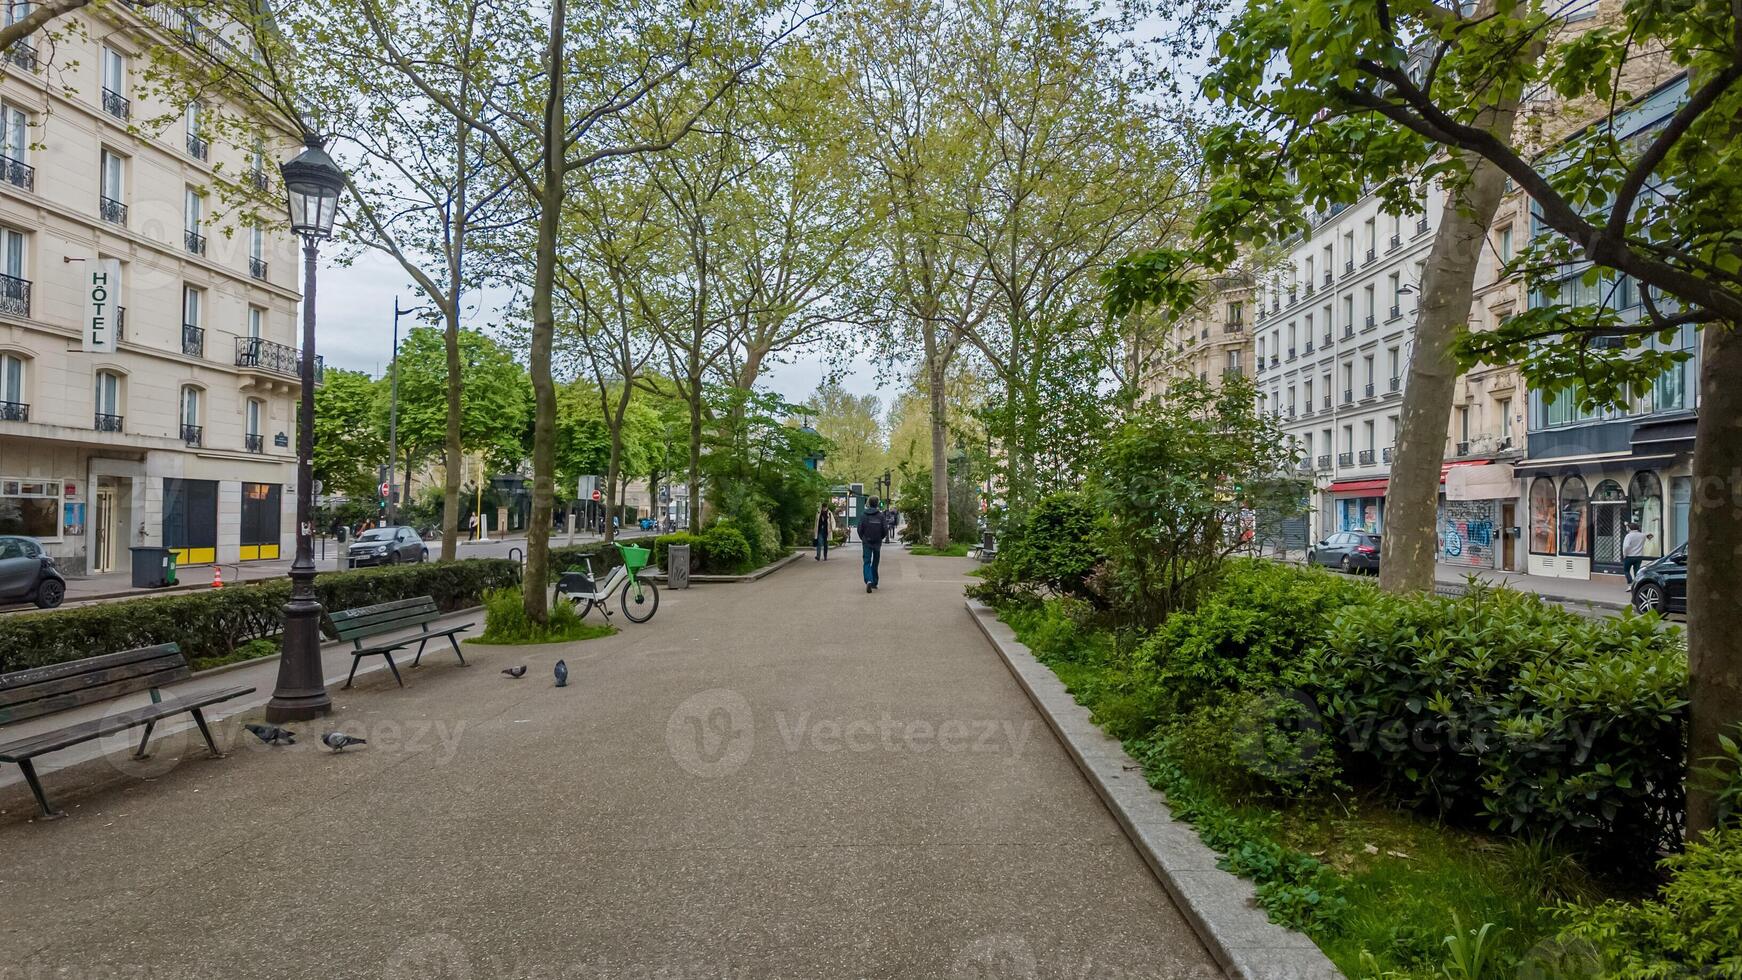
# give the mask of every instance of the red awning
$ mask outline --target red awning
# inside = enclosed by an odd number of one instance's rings
[[[1384,478],[1379,479],[1355,480],[1333,482],[1328,488],[1329,492],[1336,493],[1361,492],[1369,492],[1382,493],[1387,489],[1388,479]]]

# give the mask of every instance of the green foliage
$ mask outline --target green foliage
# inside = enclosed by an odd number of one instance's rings
[[[1453,913],[1453,933],[1443,940],[1449,953],[1443,971],[1448,980],[1486,980],[1492,970],[1495,933],[1495,923],[1484,923],[1479,928],[1466,930],[1460,917]]]
[[[1742,745],[1738,744],[1742,736],[1742,722],[1732,726],[1738,737],[1719,734],[1718,739],[1720,755],[1705,759],[1705,765],[1696,770],[1695,776],[1712,795],[1715,807],[1715,824],[1719,826],[1742,826]]]
[[[315,389],[316,410],[314,418],[315,440],[312,461],[314,479],[321,481],[324,493],[355,498],[372,503],[378,495],[377,466],[388,461],[384,425],[379,424],[375,411],[380,384],[362,372],[327,367],[322,383]],[[374,517],[372,510],[364,517]]]
[[[492,466],[514,466],[524,458],[531,416],[531,389],[527,373],[506,347],[482,332],[462,329],[458,338],[461,361],[462,409],[461,444],[466,453],[486,453]],[[431,327],[412,328],[402,341],[398,361],[400,375],[398,430],[401,451],[418,458],[441,451],[446,439],[448,374],[443,330]],[[377,391],[376,415],[385,419],[387,388],[382,384]]]
[[[1168,753],[1190,772],[1242,796],[1254,798],[1301,799],[1320,794],[1339,786],[1340,769],[1333,740],[1318,722],[1317,710],[1298,696],[1256,691],[1232,695],[1190,710],[1180,720],[1164,727]]]
[[[572,603],[565,601],[552,604],[547,622],[537,622],[526,615],[522,591],[517,585],[489,590],[483,597],[485,609],[485,629],[479,636],[467,639],[467,643],[491,645],[524,645],[579,641],[613,635],[618,631],[612,626],[584,622]]]
[[[1096,513],[1090,500],[1081,492],[1062,492],[1042,498],[1019,526],[1009,529],[998,544],[998,554],[988,571],[987,582],[1009,583],[1012,591],[1067,596],[1084,599],[1093,597],[1087,582],[1102,557]]]
[[[967,542],[953,542],[947,548],[937,549],[924,544],[912,544],[908,550],[909,555],[927,557],[933,556],[942,557],[966,557],[971,547]]]
[[[1742,827],[1715,831],[1662,862],[1669,879],[1654,899],[1636,904],[1611,901],[1589,906],[1563,906],[1559,912],[1565,927],[1558,938],[1561,947],[1588,950],[1596,968],[1578,975],[1631,980],[1658,980],[1697,976],[1742,979]]]
[[[1677,844],[1683,803],[1687,663],[1679,631],[1659,629],[1655,616],[1589,620],[1523,593],[1475,585],[1462,599],[1399,595],[1347,607],[1333,618],[1324,642],[1289,676],[1313,695],[1352,763],[1358,759],[1401,800],[1457,817],[1483,820],[1506,833],[1566,834],[1585,847],[1625,860]]]
[[[731,522],[722,520],[717,522],[703,532],[701,536],[702,571],[706,573],[729,574],[748,572],[756,567],[751,546],[740,528]]]
[[[0,617],[0,673],[63,662],[167,642],[179,643],[185,656],[198,663],[230,661],[256,641],[276,637],[283,629],[283,607],[290,596],[287,578],[209,590]],[[518,581],[517,564],[494,558],[451,562],[394,566],[321,574],[316,579],[316,594],[325,610],[340,610],[429,594],[444,612],[477,604],[485,591]]]
[[[685,532],[656,536],[654,543],[654,564],[659,568],[669,570],[669,548],[673,545],[684,545],[690,548],[690,560],[693,567],[697,566],[701,559],[702,536]]]

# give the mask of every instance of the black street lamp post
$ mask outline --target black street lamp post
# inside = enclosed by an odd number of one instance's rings
[[[319,242],[332,236],[339,196],[345,185],[345,175],[324,151],[321,137],[308,133],[303,152],[280,167],[287,191],[291,230],[304,240],[303,343],[299,367],[301,384],[297,442],[297,526],[296,553],[289,575],[292,583],[291,596],[284,608],[285,624],[279,674],[274,694],[266,708],[266,719],[273,723],[310,719],[331,712],[331,700],[325,688],[320,650],[319,621],[322,610],[314,591],[315,567],[312,545],[312,459],[315,373],[316,275]]]

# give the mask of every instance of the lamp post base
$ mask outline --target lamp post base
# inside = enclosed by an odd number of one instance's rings
[[[285,624],[279,674],[273,697],[266,706],[265,715],[269,723],[307,720],[328,714],[332,711],[331,699],[325,687],[320,649],[319,620],[322,606],[311,596],[305,598],[294,594],[285,608]],[[312,592],[312,568],[307,570],[305,581],[296,583]]]

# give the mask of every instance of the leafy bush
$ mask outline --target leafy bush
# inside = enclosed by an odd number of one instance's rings
[[[7,672],[167,642],[177,642],[189,660],[200,664],[232,658],[251,641],[277,636],[283,629],[283,607],[289,597],[289,579],[281,579],[186,593],[157,596],[0,618],[0,672]],[[518,582],[519,568],[515,563],[499,559],[472,559],[456,562],[406,565],[320,574],[315,581],[317,595],[325,609],[338,610],[430,594],[443,611],[477,604],[487,590]]]
[[[1321,726],[1316,709],[1299,698],[1272,693],[1243,692],[1191,711],[1181,720],[1164,728],[1167,754],[1195,777],[1244,796],[1296,799],[1315,795],[1339,785],[1340,771],[1332,739]]]
[[[673,545],[684,545],[690,547],[690,559],[692,571],[697,567],[701,559],[702,537],[688,532],[680,532],[656,537],[654,543],[654,561],[657,567],[669,571],[669,548]]]
[[[707,529],[701,536],[702,570],[709,573],[734,574],[748,571],[754,567],[751,547],[742,531],[732,522],[722,520]]]
[[[1742,827],[1713,832],[1662,863],[1671,876],[1656,898],[1636,905],[1612,901],[1593,906],[1563,906],[1560,912],[1566,924],[1557,944],[1563,949],[1586,946],[1594,956],[1597,976],[1636,980],[1698,976],[1742,978]]]
[[[1139,648],[1134,658],[1134,672],[1152,687],[1157,700],[1175,716],[1234,692],[1277,689],[1285,670],[1300,662],[1307,649],[1322,640],[1335,613],[1347,607],[1378,600],[1377,591],[1318,569],[1298,568],[1273,562],[1247,559],[1228,563],[1212,590],[1194,610],[1169,617]]]
[[[999,544],[993,575],[1007,578],[1015,588],[1033,591],[1041,588],[1052,594],[1086,598],[1092,596],[1085,584],[1101,557],[1095,510],[1084,495],[1074,492],[1063,492],[1043,498],[1020,526],[1012,529]]]
[[[1679,631],[1660,631],[1655,616],[1589,620],[1522,593],[1476,585],[1464,598],[1392,597],[1348,606],[1333,619],[1323,643],[1292,677],[1313,694],[1351,761],[1360,760],[1400,799],[1456,817],[1485,817],[1492,828],[1516,834],[1574,831],[1580,843],[1631,857],[1673,847],[1679,839],[1686,725],[1687,665]]]
[[[785,554],[780,533],[766,515],[760,511],[752,511],[733,519],[749,545],[751,567],[759,567],[777,560]]]
[[[522,645],[577,641],[615,634],[616,630],[609,626],[585,623],[570,601],[557,601],[550,608],[548,621],[542,624],[525,616],[523,592],[518,586],[493,589],[484,594],[485,616],[485,630],[478,636],[465,642],[492,645]]]

